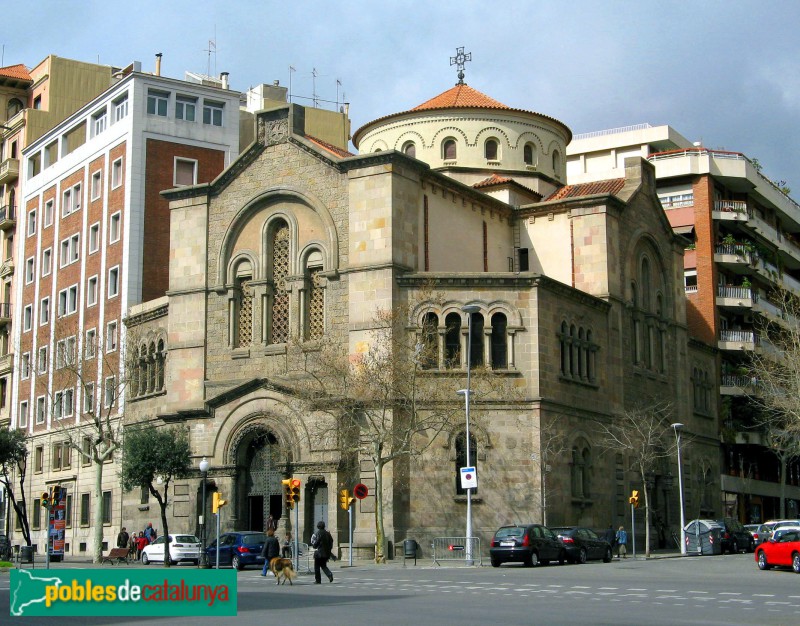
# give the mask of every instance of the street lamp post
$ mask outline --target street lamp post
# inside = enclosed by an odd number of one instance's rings
[[[200,527],[201,537],[201,553],[198,563],[198,567],[206,569],[210,567],[208,563],[206,552],[205,535],[206,498],[206,481],[207,473],[210,464],[208,460],[204,457],[199,464],[199,468],[202,474],[202,510]]]
[[[684,493],[683,485],[682,470],[681,439],[681,431],[685,426],[681,423],[674,423],[671,425],[675,432],[677,445],[678,471],[680,505],[680,528],[681,554],[686,556],[685,518]]]
[[[465,439],[466,450],[465,467],[471,467],[470,452],[470,420],[471,366],[472,322],[472,315],[480,311],[479,305],[467,305],[462,307],[462,311],[468,315],[467,361],[466,359],[467,377],[467,385],[466,389],[456,392],[465,396],[465,416],[466,420]],[[472,504],[471,500],[472,491],[472,487],[467,487],[466,538],[466,562],[468,566],[474,563],[472,557]]]

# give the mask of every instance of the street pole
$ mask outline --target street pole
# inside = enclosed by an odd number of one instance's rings
[[[294,533],[294,540],[295,546],[294,552],[295,560],[294,567],[295,571],[299,571],[299,539],[298,535],[299,531],[299,508],[298,503],[294,503],[295,520],[294,525],[295,532]]]
[[[635,507],[633,503],[631,503],[631,529],[632,551],[632,556],[635,560],[636,556],[636,552],[635,529]]]
[[[466,359],[467,377],[467,385],[464,391],[465,399],[465,407],[466,429],[465,428],[466,462],[465,467],[471,467],[470,456],[470,404],[471,382],[471,356],[472,334],[472,319],[474,314],[480,311],[479,305],[467,305],[462,307],[462,311],[468,315],[467,361]],[[474,563],[472,556],[472,487],[467,487],[466,538],[466,565],[472,566]]]
[[[220,515],[219,510],[216,514],[216,569],[219,569],[219,546],[220,524]]]
[[[198,465],[202,475],[202,506],[200,518],[201,548],[201,552],[197,567],[206,569],[210,567],[208,561],[206,550],[206,540],[205,533],[206,493],[207,473],[210,464],[205,456]]]
[[[352,567],[353,565],[353,528],[352,503],[349,503],[348,509],[349,531],[349,566]]]
[[[677,445],[678,471],[679,487],[680,509],[680,533],[681,547],[680,545],[681,554],[685,556],[687,554],[685,530],[684,492],[682,474],[681,430],[685,426],[681,423],[674,423],[671,425],[675,432]]]

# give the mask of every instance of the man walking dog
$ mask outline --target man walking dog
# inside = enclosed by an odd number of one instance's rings
[[[325,528],[325,524],[322,520],[317,523],[317,531],[312,535],[310,545],[315,548],[314,557],[314,566],[315,584],[321,584],[321,570],[324,571],[331,583],[333,582],[333,575],[327,566],[327,563],[332,554],[333,543],[333,539],[331,535]]]

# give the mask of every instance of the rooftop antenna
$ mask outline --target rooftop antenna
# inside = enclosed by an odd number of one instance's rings
[[[208,48],[204,51],[208,53],[207,62],[207,69],[206,76],[212,76],[216,75],[216,54],[217,50],[216,43],[216,26],[215,29],[214,39],[208,39]],[[214,74],[212,74],[211,69],[211,58],[213,52],[214,58]]]
[[[292,100],[292,74],[297,71],[296,70],[291,64],[289,67],[289,101],[291,104]]]
[[[318,108],[318,102],[316,90],[316,84],[317,70],[314,68],[312,68],[312,100],[314,108]]]
[[[464,47],[458,47],[456,53],[456,57],[450,57],[450,65],[457,65],[458,73],[457,75],[459,80],[455,86],[464,85],[464,78],[465,76],[464,71],[465,63],[472,60],[471,57],[471,52],[464,54]]]
[[[336,107],[338,111],[339,105],[339,89],[341,86],[341,80],[337,78],[336,81],[336,86],[337,90],[336,97]]]

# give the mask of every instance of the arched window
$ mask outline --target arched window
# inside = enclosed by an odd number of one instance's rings
[[[581,440],[574,445],[572,449],[571,472],[571,485],[572,497],[576,499],[585,500],[590,499],[591,489],[590,471],[591,467],[591,451],[588,445],[585,441]]]
[[[472,313],[470,359],[470,367],[478,367],[484,364],[483,352],[484,344],[484,319],[482,314],[478,313]]]
[[[578,348],[577,352],[578,356],[578,376],[583,379],[586,378],[586,347],[583,327],[580,327],[578,333]]]
[[[156,347],[154,342],[151,342],[148,347],[147,362],[147,394],[153,393],[156,389]]]
[[[457,313],[449,313],[445,319],[445,368],[460,368],[461,343],[460,341],[461,335],[461,316]]]
[[[532,143],[525,143],[523,150],[523,157],[525,165],[535,165],[536,150]]]
[[[8,101],[7,110],[7,119],[11,118],[23,109],[23,105],[22,101],[16,98],[12,98]]]
[[[566,376],[569,372],[569,342],[568,327],[566,322],[562,322],[559,336],[560,350],[560,368],[562,376]]]
[[[449,138],[443,142],[443,160],[455,160],[457,157],[457,145],[455,139]]]
[[[438,367],[439,350],[438,329],[438,316],[434,313],[430,312],[425,314],[422,325],[421,342],[419,359],[422,369],[434,369]]]
[[[498,150],[499,146],[498,142],[494,139],[488,139],[485,143],[485,158],[488,160],[498,160]]]
[[[156,363],[156,391],[163,391],[165,382],[165,364],[166,356],[164,340],[160,339],[157,344]]]
[[[414,142],[408,142],[403,146],[403,151],[408,157],[416,158],[416,147]]]
[[[286,222],[281,220],[272,227],[269,240],[270,275],[272,288],[270,321],[268,343],[273,344],[285,343],[288,339],[289,333],[289,294],[286,289],[286,278],[289,271],[290,231]]]
[[[552,154],[552,165],[554,173],[557,175],[560,173],[561,163],[560,164],[561,159],[560,154],[558,150],[554,150]]]
[[[596,366],[595,362],[596,354],[596,349],[592,342],[593,339],[591,330],[587,330],[586,337],[587,349],[586,364],[586,368],[587,377],[590,382],[595,382],[596,378]]]
[[[147,346],[144,344],[139,347],[138,358],[137,360],[139,373],[138,377],[138,381],[137,395],[140,396],[147,394],[148,372]]]
[[[569,371],[570,377],[577,378],[578,374],[577,363],[577,354],[578,349],[577,332],[575,325],[570,325],[570,350]]]
[[[324,335],[325,309],[324,291],[322,284],[323,259],[320,251],[315,251],[307,257],[305,272],[306,293],[305,304],[305,338],[310,340],[319,339]]]
[[[461,468],[469,466],[474,467],[477,465],[477,449],[475,436],[470,433],[469,442],[469,464],[468,466],[467,459],[466,433],[463,432],[455,437],[455,451],[456,461],[455,465],[456,495],[466,495],[466,489],[461,488],[461,482],[460,473]],[[478,488],[471,489],[473,495],[477,493]]]
[[[235,313],[236,324],[235,328],[236,338],[234,345],[239,348],[251,346],[253,334],[253,307],[252,268],[249,262],[241,262],[237,268],[235,280],[235,290],[236,294]]]
[[[651,293],[651,287],[650,264],[649,259],[645,257],[642,260],[640,281],[642,285],[641,296],[642,303],[641,308],[646,311],[651,311],[651,305],[650,301]]]
[[[507,349],[507,339],[506,335],[507,327],[507,319],[505,314],[501,313],[495,313],[491,319],[492,332],[491,337],[491,345],[492,369],[506,369],[508,366]]]

